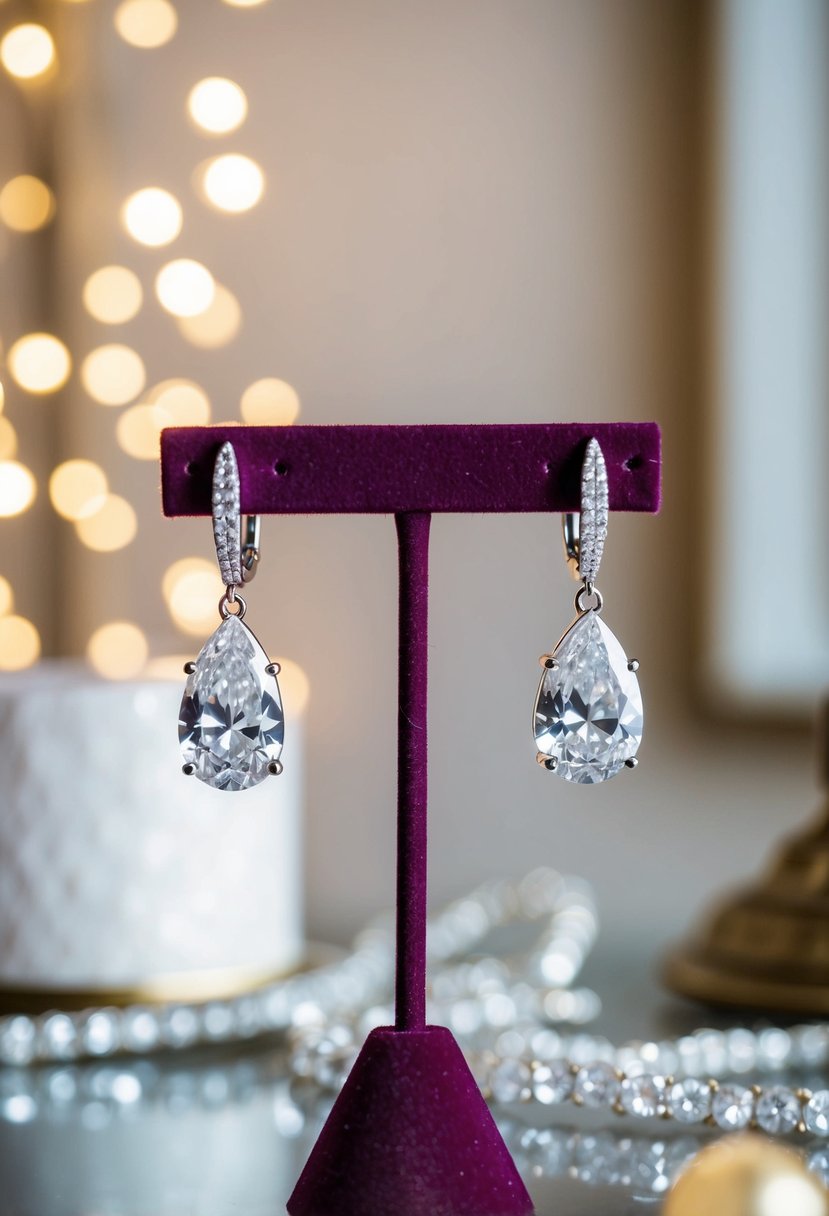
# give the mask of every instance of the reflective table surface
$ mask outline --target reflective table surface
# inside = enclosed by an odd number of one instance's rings
[[[326,1114],[329,1100],[286,1079],[284,1044],[271,1040],[137,1060],[122,1058],[96,1064],[0,1070],[0,1216],[272,1216],[281,1213]],[[659,1210],[674,1175],[713,1134],[690,1135],[670,1123],[593,1118],[568,1106],[534,1127],[530,1110],[497,1111],[500,1124],[542,1216],[616,1216]],[[654,985],[644,958],[603,958],[598,954],[583,977],[602,994],[605,1010],[595,1029],[617,1041],[682,1034],[701,1024],[732,1025],[736,1022],[668,999]],[[829,1151],[812,1140],[803,1149],[814,1170],[829,1175]]]

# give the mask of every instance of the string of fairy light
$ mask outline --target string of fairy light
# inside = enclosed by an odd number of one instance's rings
[[[114,434],[119,448],[136,461],[158,461],[160,432],[169,425],[204,425],[211,420],[211,400],[202,385],[177,376],[149,386],[142,354],[124,341],[104,341],[78,356],[55,333],[31,332],[15,336],[6,350],[4,378],[27,396],[46,397],[59,392],[76,375],[93,411],[101,406],[115,410]],[[184,342],[206,349],[232,344],[242,324],[240,301],[203,263],[189,257],[173,257],[159,265],[150,286],[128,265],[89,266],[80,296],[83,308],[102,331],[129,324],[146,307],[159,307],[172,317]],[[60,462],[48,478],[48,498],[56,514],[71,523],[81,544],[98,553],[114,553],[135,542],[140,524],[130,499],[112,487],[106,469],[81,455]],[[242,214],[259,205],[266,192],[265,172],[253,157],[233,149],[207,157],[195,167],[193,182],[197,203],[227,214]],[[218,573],[209,561],[196,556],[177,559],[165,572],[161,590],[171,619],[184,634],[199,638],[212,628],[216,602],[221,593]],[[138,246],[168,252],[185,228],[185,205],[169,191],[150,182],[124,199],[112,219]],[[61,70],[58,49],[50,29],[37,21],[13,24],[0,35],[0,65],[22,90],[48,86]],[[184,117],[208,140],[231,138],[248,119],[249,101],[242,85],[231,79],[215,76],[194,81],[187,95]],[[0,220],[14,239],[24,241],[60,217],[61,200],[54,187],[22,166],[0,189]],[[135,621],[119,620],[102,623],[88,638],[87,657],[101,675],[127,679],[148,668],[149,644],[143,629]],[[141,55],[171,42],[178,30],[178,13],[171,0],[121,0],[111,13],[115,34]],[[37,479],[18,451],[18,439],[0,382],[0,518],[19,516],[30,508],[39,493]],[[41,653],[37,624],[15,612],[14,589],[8,578],[0,576],[0,670],[16,670],[35,664]],[[250,424],[287,424],[295,420],[300,408],[296,391],[279,377],[266,377],[248,385],[240,397],[240,418]],[[256,8],[268,0],[221,0],[230,8]],[[64,0],[68,4],[95,3],[91,0]]]

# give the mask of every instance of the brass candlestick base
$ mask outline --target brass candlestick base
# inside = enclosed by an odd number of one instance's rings
[[[665,984],[678,994],[709,1003],[829,1017],[829,799],[819,823],[783,844],[781,853],[765,876],[756,884],[733,895],[711,913],[693,936],[669,955],[662,970]],[[829,765],[824,763],[824,778],[829,786]]]

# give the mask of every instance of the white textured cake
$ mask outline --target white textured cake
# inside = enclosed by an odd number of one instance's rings
[[[220,792],[182,774],[177,735],[178,712],[184,680],[113,683],[99,678],[77,663],[46,662],[26,674],[0,677],[0,989],[100,993],[112,998],[196,999],[242,990],[295,965],[302,946],[301,901],[302,706],[292,694],[290,666],[283,678],[287,716],[284,773],[242,793]],[[294,669],[295,684],[305,679]]]

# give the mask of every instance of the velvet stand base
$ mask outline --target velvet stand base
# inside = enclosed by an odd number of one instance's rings
[[[370,1034],[319,1137],[288,1204],[289,1216],[528,1216],[534,1207],[461,1051],[450,1032],[439,1026],[418,1030],[377,1029]]]

